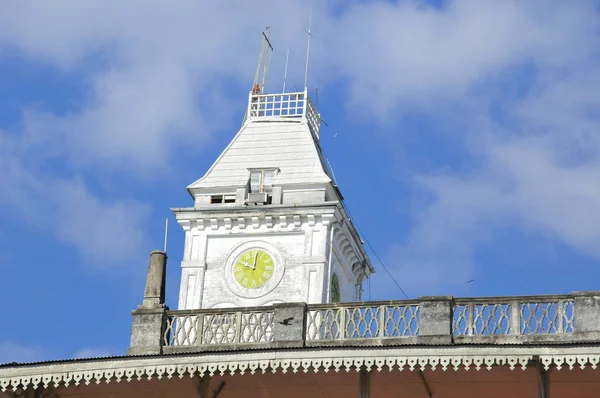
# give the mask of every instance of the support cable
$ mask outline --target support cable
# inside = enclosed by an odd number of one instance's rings
[[[358,224],[355,220],[350,211],[348,206],[344,201],[344,205],[348,214],[353,221],[355,225],[357,230],[360,234],[371,251],[376,258],[384,269],[390,278],[406,298],[411,299],[393,276],[366,237],[366,236],[360,228]]]
[[[362,237],[362,238],[369,248],[375,257],[384,269],[389,277],[394,283],[396,286],[407,299],[411,299],[408,295],[391,273],[382,260],[373,247],[370,243],[366,236],[362,231],[352,215],[348,205],[347,205],[343,199],[341,201],[348,215],[353,221],[352,221],[356,227],[357,230]],[[322,153],[326,160],[328,158],[324,150],[319,143]],[[329,164],[329,168],[333,175],[333,169],[329,163],[329,159],[327,162]],[[369,298],[370,300],[371,290],[369,284]],[[330,125],[325,124],[326,128]]]

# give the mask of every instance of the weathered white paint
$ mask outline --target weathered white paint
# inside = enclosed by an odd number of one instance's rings
[[[280,172],[273,180],[274,185],[283,186],[298,184],[323,184],[319,187],[313,185],[312,190],[319,189],[324,192],[325,184],[330,183],[331,179],[325,171],[324,162],[315,144],[315,140],[305,123],[291,121],[251,122],[244,125],[226,149],[203,177],[188,187],[191,192],[235,192],[236,188],[245,186],[248,182],[248,168],[279,168]]]
[[[191,259],[182,261],[182,279],[179,309],[212,308],[223,303],[231,303],[237,306],[249,306],[264,305],[275,300],[284,302],[291,301],[307,301],[313,303],[322,303],[324,299],[322,293],[326,285],[326,274],[324,270],[327,260],[325,250],[329,220],[340,213],[336,206],[328,208],[314,208],[314,214],[291,215],[287,216],[271,215],[265,210],[260,216],[240,217],[212,217],[202,222],[196,221],[196,225],[210,226],[199,231],[197,226],[186,231],[186,240],[196,242],[185,246],[190,250],[184,257]],[[254,247],[264,249],[271,253],[276,260],[276,272],[271,281],[277,281],[276,285],[267,284],[264,288],[247,290],[237,286],[231,275],[231,268],[235,259],[243,251]],[[194,211],[190,214],[195,217],[201,213]],[[280,209],[279,212],[288,212],[293,209]],[[227,223],[231,223],[228,229],[223,225]],[[183,213],[178,216],[187,215],[191,213]]]
[[[311,303],[322,303],[326,301],[329,276],[327,270],[330,252],[336,252],[335,269],[339,276],[343,302],[356,300],[356,287],[372,270],[357,233],[345,213],[339,192],[333,185],[320,149],[317,135],[313,134],[305,118],[294,119],[271,117],[267,119],[249,118],[232,141],[204,176],[187,188],[194,198],[194,209],[174,209],[178,221],[186,232],[179,309],[214,308],[226,305],[243,306],[255,306],[275,302],[305,301]],[[280,270],[276,279],[259,289],[244,290],[231,279],[231,265],[242,248],[263,248],[273,254]],[[269,169],[278,169],[273,181],[272,200],[271,205],[246,205],[250,169]],[[215,195],[234,195],[235,203],[212,204],[210,198]],[[333,224],[333,251],[329,247],[329,238]]]

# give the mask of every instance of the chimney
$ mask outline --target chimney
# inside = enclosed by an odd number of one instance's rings
[[[151,252],[150,257],[143,302],[141,307],[146,309],[164,307],[165,301],[166,269],[167,256],[165,252],[156,250]]]
[[[162,251],[154,251],[150,254],[150,258],[143,302],[137,309],[132,312],[133,319],[130,346],[128,350],[128,355],[137,355],[162,354],[162,349],[167,319],[167,312],[168,308],[165,304],[165,290],[167,254]]]

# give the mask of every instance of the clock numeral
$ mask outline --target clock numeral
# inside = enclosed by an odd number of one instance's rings
[[[264,286],[273,276],[275,266],[273,257],[268,252],[258,249],[250,249],[239,255],[239,256],[233,265],[233,276],[235,281],[241,286],[248,289],[255,289]]]

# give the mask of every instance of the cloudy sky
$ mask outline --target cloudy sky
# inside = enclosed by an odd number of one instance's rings
[[[372,247],[410,297],[422,295],[502,295],[559,293],[598,289],[600,250],[600,71],[599,2],[554,0],[314,1],[309,86],[313,100],[318,86],[320,112],[327,123],[322,130],[322,144],[355,221]],[[2,2],[0,19],[0,270],[5,323],[0,332],[0,362],[123,354],[129,343],[131,312],[141,301],[149,251],[162,247],[164,218],[173,216],[168,209],[193,204],[184,188],[203,174],[239,129],[256,65],[262,29],[269,25],[275,50],[267,78],[267,92],[281,91],[286,51],[291,49],[287,87],[302,89],[309,1],[96,1],[60,0],[41,2]],[[176,307],[183,232],[172,221],[169,244],[168,305]],[[403,298],[373,254],[377,273],[366,288],[365,299]]]

